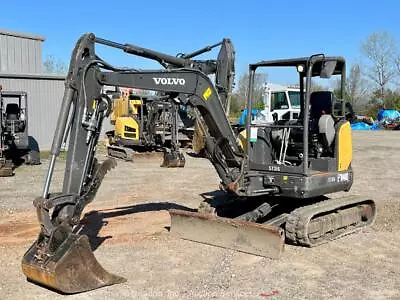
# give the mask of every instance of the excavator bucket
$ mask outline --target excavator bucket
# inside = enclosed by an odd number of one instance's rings
[[[171,233],[175,233],[183,239],[234,250],[259,256],[275,259],[279,259],[284,249],[284,230],[278,227],[240,220],[218,217],[212,214],[207,214],[171,209],[169,213],[171,217]]]
[[[67,294],[71,294],[83,292],[115,284],[126,282],[126,279],[107,272],[97,261],[91,249],[87,235],[80,235],[72,234],[50,255],[43,255],[36,241],[25,254],[22,261],[22,268],[23,272],[29,281],[34,282],[62,293]]]
[[[172,168],[180,167],[184,167],[185,165],[185,158],[183,154],[181,152],[177,151],[173,151],[169,152],[165,152],[164,155],[163,162],[161,165],[161,167]]]

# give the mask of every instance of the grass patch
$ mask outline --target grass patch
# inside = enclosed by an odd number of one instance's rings
[[[40,151],[40,157],[41,161],[43,158],[44,160],[49,159],[51,155],[51,151]],[[60,151],[60,153],[58,157],[60,159],[65,160],[67,156],[67,151]]]

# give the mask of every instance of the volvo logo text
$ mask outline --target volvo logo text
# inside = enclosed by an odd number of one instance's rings
[[[154,81],[156,85],[185,85],[185,79],[181,78],[153,78]]]

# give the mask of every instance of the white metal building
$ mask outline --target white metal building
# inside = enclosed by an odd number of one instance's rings
[[[40,36],[14,32],[6,30],[0,30],[0,83],[5,91],[22,91],[27,92],[28,102],[28,132],[38,143],[41,151],[50,149],[60,106],[62,100],[64,89],[64,76],[45,75],[42,71],[42,44],[46,38]]]

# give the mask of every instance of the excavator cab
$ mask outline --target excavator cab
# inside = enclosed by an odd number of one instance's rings
[[[374,201],[360,196],[350,196],[341,198],[329,199],[326,195],[338,192],[348,192],[353,184],[352,155],[352,137],[350,124],[344,114],[346,104],[342,101],[345,84],[345,59],[341,57],[331,57],[321,54],[309,57],[283,60],[263,61],[249,66],[250,75],[249,88],[248,109],[252,108],[253,83],[256,70],[260,68],[275,67],[291,67],[297,69],[301,95],[301,110],[298,120],[278,120],[271,124],[252,124],[247,118],[246,131],[241,134],[242,145],[248,157],[246,173],[251,175],[243,179],[246,184],[245,192],[248,196],[263,195],[278,199],[278,206],[285,208],[283,204],[286,200],[287,211],[271,223],[284,227],[287,240],[293,243],[311,247],[339,237],[371,224],[375,220],[376,210]],[[333,76],[339,77],[341,86],[338,98],[329,90],[313,91],[313,81],[317,76],[321,79],[329,79]],[[297,209],[289,210],[289,205],[294,205]]]
[[[331,198],[327,195],[338,192],[349,192],[353,183],[352,156],[352,137],[350,123],[346,120],[343,99],[345,83],[345,59],[341,57],[332,57],[321,54],[308,57],[263,61],[249,65],[249,89],[247,111],[252,111],[255,72],[260,68],[271,68],[290,67],[296,71],[299,79],[301,107],[298,120],[280,120],[276,118],[273,123],[258,124],[251,121],[251,114],[247,116],[246,128],[238,135],[236,140],[244,154],[239,175],[227,185],[224,181],[221,186],[230,196],[231,200],[224,203],[212,199],[199,206],[198,212],[170,211],[172,221],[171,230],[179,234],[185,239],[205,243],[272,258],[279,258],[283,248],[283,241],[297,245],[313,247],[344,236],[372,224],[376,216],[375,202],[370,198],[357,195]],[[328,90],[314,91],[313,82],[317,77],[323,80],[338,76],[341,84],[339,96]],[[209,156],[215,155],[216,162],[221,162],[220,155],[224,152],[222,140],[220,149],[213,144],[209,149]],[[234,169],[233,165],[226,159],[224,167]]]

